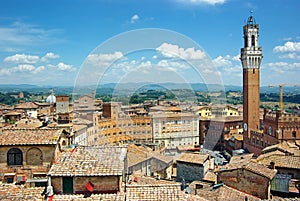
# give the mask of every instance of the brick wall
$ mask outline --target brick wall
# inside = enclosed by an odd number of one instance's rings
[[[241,191],[258,197],[262,199],[268,199],[270,194],[269,193],[269,181],[267,178],[246,170],[238,169],[240,170],[225,171],[219,172],[218,177],[218,183],[222,182],[229,186]]]
[[[120,190],[120,181],[121,181],[119,176],[112,176],[100,177],[94,176],[96,177],[73,177],[73,185],[74,193],[80,194],[86,192],[86,183],[90,180],[94,185],[94,193],[115,193]],[[63,181],[62,177],[51,177],[51,182],[55,192],[59,194],[63,193]]]

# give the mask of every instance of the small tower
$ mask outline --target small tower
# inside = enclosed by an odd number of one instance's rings
[[[255,21],[255,19],[251,16],[247,19],[247,24],[243,26],[244,46],[241,50],[241,59],[243,70],[243,115],[244,133],[243,131],[244,139],[244,147],[251,151],[251,147],[247,147],[251,144],[250,130],[260,130],[260,114],[259,110],[260,104],[260,65],[262,57],[262,48],[258,46],[259,26]]]

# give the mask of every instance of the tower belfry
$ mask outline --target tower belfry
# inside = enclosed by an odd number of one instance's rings
[[[250,151],[251,151],[251,137],[250,132],[254,130],[260,130],[260,115],[259,111],[260,101],[260,65],[262,57],[262,48],[258,46],[259,28],[259,24],[256,24],[255,20],[251,15],[246,22],[248,23],[243,26],[244,46],[241,50],[241,59],[243,70],[243,119],[244,129],[243,133],[244,137],[244,147]]]

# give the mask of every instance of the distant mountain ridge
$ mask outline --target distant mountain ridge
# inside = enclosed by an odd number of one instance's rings
[[[121,93],[123,94],[128,92],[132,93],[137,91],[158,90],[170,90],[187,89],[197,91],[201,91],[205,92],[212,91],[220,91],[224,89],[226,91],[237,91],[242,92],[242,86],[228,85],[209,84],[207,85],[203,83],[147,83],[149,82],[134,83],[128,82],[130,83],[108,83],[100,84],[97,88],[97,93]],[[0,92],[21,91],[31,90],[36,91],[41,91],[43,92],[48,91],[53,88],[56,94],[62,92],[66,93],[81,92],[78,94],[86,93],[90,93],[92,89],[96,89],[96,86],[76,86],[75,91],[73,86],[58,86],[44,85],[42,86],[30,84],[0,84]],[[262,86],[260,89],[262,93],[279,93],[279,87],[274,87]],[[300,87],[286,86],[284,88],[284,93],[293,93],[300,94]]]

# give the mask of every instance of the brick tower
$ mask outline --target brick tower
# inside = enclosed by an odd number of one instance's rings
[[[243,26],[244,46],[241,50],[241,59],[243,70],[243,123],[244,129],[243,133],[244,139],[244,148],[249,150],[251,152],[256,152],[254,147],[251,144],[251,131],[256,131],[260,129],[260,115],[259,111],[260,101],[260,65],[262,57],[262,48],[258,46],[259,26],[260,25],[256,24],[254,17],[250,16],[247,21],[247,24]]]

